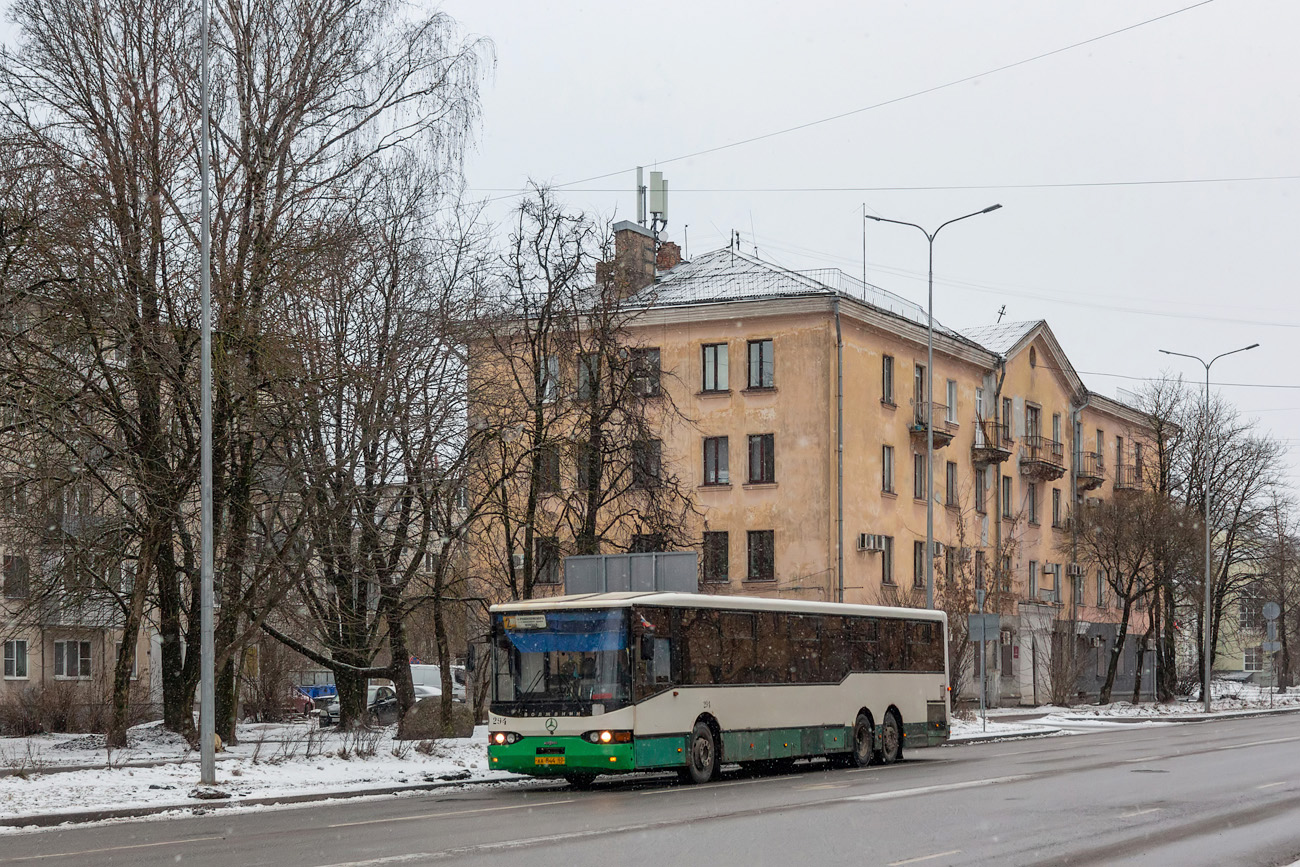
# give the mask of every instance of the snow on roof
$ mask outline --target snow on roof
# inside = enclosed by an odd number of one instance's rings
[[[1043,323],[1043,319],[1034,321],[1008,322],[974,328],[963,329],[961,334],[992,352],[1001,355],[1006,355],[1035,328]]]
[[[634,604],[732,609],[840,614],[847,613],[940,620],[947,619],[943,611],[890,606],[864,605],[804,600],[681,592],[651,591],[632,591],[545,597],[496,604],[489,607],[492,613],[526,612],[556,610],[569,608],[586,609],[627,607]]]
[[[849,297],[923,327],[927,324],[927,309],[900,296],[834,269],[793,271],[729,248],[710,252],[683,263],[660,276],[657,282],[639,292],[633,300],[658,307],[791,297],[824,296]],[[968,343],[968,338],[936,321],[935,331]]]

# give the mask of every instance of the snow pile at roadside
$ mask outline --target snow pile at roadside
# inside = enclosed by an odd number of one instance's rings
[[[217,755],[216,775],[220,788],[231,794],[231,801],[317,792],[340,792],[449,780],[502,778],[510,775],[487,770],[485,727],[476,729],[474,738],[418,742],[393,740],[394,728],[350,733],[319,729],[313,724],[240,726],[240,743]],[[102,736],[63,736],[32,739],[0,738],[0,771],[14,772],[0,778],[0,817],[9,818],[72,811],[200,804],[188,796],[198,783],[197,755],[185,742],[152,725],[131,729],[132,749],[105,752]],[[52,772],[54,765],[99,764],[97,768]],[[150,768],[125,764],[142,759],[167,762]],[[37,742],[31,750],[23,742]]]
[[[1013,723],[999,722],[991,718],[986,725],[977,717],[969,721],[958,719],[951,720],[949,742],[957,742],[969,739],[993,736],[1018,736],[1044,734],[1055,734],[1057,730],[1056,726],[1031,723]]]

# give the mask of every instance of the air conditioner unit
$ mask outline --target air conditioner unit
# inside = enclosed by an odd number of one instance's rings
[[[859,533],[858,538],[857,549],[860,551],[870,552],[883,551],[885,546],[885,536],[879,534]]]
[[[515,553],[512,558],[513,569],[517,570],[522,569],[524,564],[523,553]]]
[[[1091,638],[1090,643],[1092,647],[1097,648],[1103,647],[1105,643],[1104,637],[1100,635],[1096,635]]]
[[[934,558],[944,557],[948,547],[943,543],[935,541],[933,544]]]
[[[1083,569],[1078,563],[1072,563],[1067,565],[1067,574],[1072,577],[1081,577],[1083,574]]]

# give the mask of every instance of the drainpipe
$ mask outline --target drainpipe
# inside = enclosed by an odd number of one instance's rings
[[[833,312],[836,336],[837,416],[836,430],[837,438],[837,601],[844,602],[844,547],[843,524],[844,517],[843,478],[843,457],[844,447],[843,424],[843,348],[838,295],[833,301]]]

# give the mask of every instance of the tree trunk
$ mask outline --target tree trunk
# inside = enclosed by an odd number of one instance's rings
[[[236,653],[219,666],[215,673],[214,699],[215,721],[214,731],[221,737],[224,744],[236,743],[236,726],[238,695],[238,681],[237,672],[241,654]]]
[[[106,738],[108,747],[121,748],[127,747],[127,729],[129,725],[129,709],[131,674],[135,660],[135,647],[139,632],[140,621],[133,610],[127,613],[114,671],[111,704],[111,715]]]
[[[410,664],[410,653],[407,645],[401,609],[396,600],[384,600],[389,603],[385,614],[390,652],[390,677],[395,687],[398,711],[398,738],[405,737],[407,716],[416,703]]]
[[[1126,598],[1122,610],[1121,620],[1107,668],[1106,678],[1099,694],[1099,705],[1105,705],[1110,703],[1119,660],[1127,637],[1127,630],[1131,612],[1132,601]]]
[[[445,619],[445,607],[441,592],[435,592],[433,600],[434,625],[436,650],[440,674],[440,683],[442,691],[440,698],[440,709],[444,735],[449,737],[452,732],[452,707],[454,686],[450,664],[450,658]]]
[[[1140,704],[1141,700],[1142,671],[1147,643],[1151,640],[1155,627],[1155,619],[1148,621],[1147,629],[1140,639],[1136,649],[1134,687],[1132,697],[1132,705]]]

